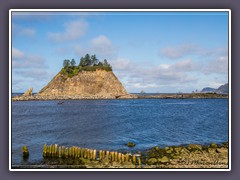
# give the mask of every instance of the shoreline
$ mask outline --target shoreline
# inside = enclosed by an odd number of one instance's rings
[[[123,99],[226,99],[229,97],[228,94],[205,93],[204,93],[184,93],[180,94],[158,94],[154,95],[140,94],[131,94],[115,96],[84,96],[74,95],[54,96],[50,96],[52,95],[46,96],[41,96],[37,94],[30,96],[17,96],[11,97],[12,101],[34,101],[53,100],[104,100]]]
[[[145,151],[138,153],[128,153],[124,154],[120,152],[114,152],[112,157],[112,152],[100,150],[96,151],[95,159],[91,158],[94,156],[89,155],[89,151],[91,154],[91,150],[87,150],[87,154],[70,154],[70,147],[69,149],[69,153],[67,157],[62,156],[58,157],[58,155],[54,156],[50,155],[42,158],[44,159],[34,163],[29,163],[26,159],[23,164],[13,165],[12,166],[13,169],[40,169],[44,169],[48,168],[53,169],[60,168],[83,169],[87,168],[94,169],[111,169],[120,168],[137,169],[141,168],[164,169],[177,169],[188,168],[192,169],[201,168],[218,168],[227,169],[229,166],[228,162],[229,155],[228,148],[228,141],[220,144],[212,143],[208,145],[191,144],[187,145],[173,146],[168,146],[161,148],[156,146]],[[78,147],[72,146],[76,148]]]

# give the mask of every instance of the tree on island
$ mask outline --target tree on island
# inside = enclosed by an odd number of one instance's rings
[[[94,71],[98,69],[100,69],[108,71],[112,71],[112,67],[111,66],[105,58],[103,61],[104,62],[99,61],[94,53],[93,55],[86,54],[85,56],[80,58],[80,62],[78,66],[76,66],[76,63],[74,59],[70,60],[66,59],[63,61],[63,68],[61,72],[62,74],[66,74],[70,77],[74,76],[74,75],[78,74],[79,71]]]
[[[97,59],[95,54],[91,56],[91,63],[94,67],[95,66],[98,64],[98,59]]]
[[[71,63],[72,68],[73,67],[77,64],[76,63],[74,59],[72,59],[70,65]]]
[[[63,66],[64,68],[68,68],[70,65],[70,60],[66,59],[63,61]]]

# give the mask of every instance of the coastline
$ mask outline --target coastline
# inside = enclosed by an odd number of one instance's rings
[[[156,146],[145,151],[138,153],[128,153],[129,155],[127,159],[121,158],[126,156],[119,156],[120,152],[118,154],[115,158],[112,159],[111,154],[106,151],[98,150],[95,159],[91,159],[86,156],[82,155],[76,156],[76,154],[71,157],[69,153],[67,157],[44,157],[41,162],[33,163],[28,163],[27,160],[23,161],[24,163],[20,165],[12,165],[12,168],[17,169],[28,168],[32,169],[41,168],[48,168],[53,169],[57,168],[86,169],[84,168],[97,169],[105,169],[126,168],[130,169],[141,168],[164,169],[193,168],[191,169],[200,168],[228,168],[228,142],[219,144],[213,143],[208,145],[204,145],[194,144],[175,146],[171,146],[160,148]]]
[[[115,96],[111,95],[107,96],[84,96],[74,95],[54,96],[51,95],[47,96],[42,96],[37,94],[29,96],[16,96],[12,97],[12,101],[29,101],[48,100],[71,100],[98,99],[198,99],[202,98],[206,99],[215,98],[228,98],[228,94],[205,93],[204,93],[180,93],[176,94],[158,94],[154,95],[142,94],[130,94]]]

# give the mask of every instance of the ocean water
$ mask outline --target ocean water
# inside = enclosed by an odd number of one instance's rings
[[[154,146],[164,147],[170,145],[177,145],[194,143],[203,144],[208,144],[212,142],[220,143],[228,141],[228,99],[136,99],[134,100],[65,100],[64,103],[59,105],[57,101],[16,101],[12,102],[12,139],[11,143],[12,147],[12,164],[20,164],[22,160],[21,148],[24,144],[28,146],[30,154],[28,161],[33,163],[42,160],[42,149],[44,144],[55,144],[67,146],[75,146],[108,150],[135,151],[145,150]],[[136,143],[135,148],[128,148],[125,144],[130,141]]]

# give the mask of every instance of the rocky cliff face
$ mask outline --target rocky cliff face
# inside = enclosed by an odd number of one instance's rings
[[[70,78],[65,75],[58,73],[42,90],[41,89],[37,95],[38,96],[54,96],[56,97],[67,96],[87,98],[87,97],[104,98],[119,98],[117,97],[128,95],[127,91],[125,89],[121,83],[117,78],[112,71],[98,70],[94,71],[82,71],[80,72],[76,75]]]

